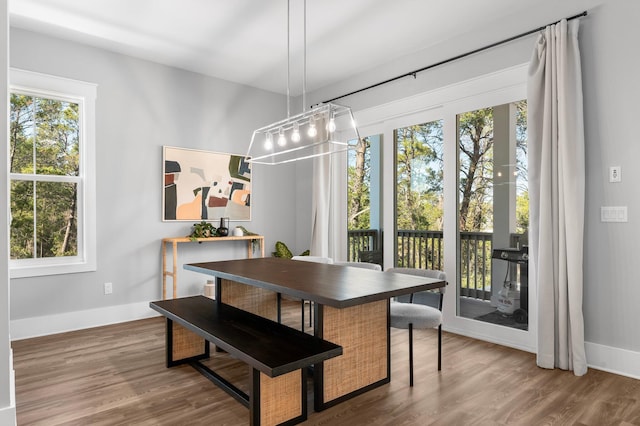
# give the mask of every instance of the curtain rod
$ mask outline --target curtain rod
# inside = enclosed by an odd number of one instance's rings
[[[320,103],[329,103],[339,99],[359,93],[400,79],[411,76],[415,78],[417,73],[425,71],[466,57],[477,53],[515,40],[535,33],[543,30],[548,26],[543,26],[500,41],[491,44],[453,57],[427,66],[377,83],[371,85],[333,98]],[[587,11],[582,12],[582,13],[566,18],[567,21],[582,17],[587,16]]]

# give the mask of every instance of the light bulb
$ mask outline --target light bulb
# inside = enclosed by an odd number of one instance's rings
[[[307,132],[308,136],[313,138],[314,137],[317,135],[317,131],[314,117],[311,117],[309,121],[309,127]]]
[[[291,137],[292,142],[297,143],[295,142],[299,142],[301,138],[299,130],[299,124],[296,122],[294,122],[293,127],[293,129]]]
[[[336,128],[336,124],[333,115],[332,115],[328,123],[328,129],[329,133],[331,133],[335,132]]]
[[[272,134],[268,132],[266,135],[265,139],[264,148],[267,150],[269,150],[273,148],[273,138]]]
[[[281,146],[281,147],[286,145],[286,138],[284,134],[284,132],[282,128],[280,128],[279,133],[279,135],[277,141],[278,145]]]

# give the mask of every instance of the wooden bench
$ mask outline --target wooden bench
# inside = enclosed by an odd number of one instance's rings
[[[188,363],[213,382],[250,409],[250,425],[295,424],[305,421],[307,417],[306,367],[343,354],[342,347],[332,343],[256,315],[202,296],[182,298],[151,302],[149,306],[167,318],[167,344],[166,349],[167,367]],[[199,361],[209,357],[209,342],[252,367],[249,396]]]

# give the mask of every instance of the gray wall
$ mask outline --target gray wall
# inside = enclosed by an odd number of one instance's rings
[[[640,284],[635,257],[640,239],[640,198],[637,186],[640,181],[640,169],[636,164],[640,155],[637,126],[637,101],[640,97],[640,86],[637,82],[640,57],[636,54],[640,31],[636,21],[640,16],[640,3],[626,0],[577,0],[557,3],[553,10],[532,10],[529,14],[505,21],[504,25],[488,28],[486,32],[464,36],[437,47],[357,76],[309,95],[311,104],[340,95],[473,49],[586,10],[590,15],[581,19],[580,42],[582,60],[586,142],[586,203],[584,261],[584,294],[585,340],[591,343],[638,352],[640,348],[640,329],[637,325],[640,302]],[[502,69],[527,62],[532,52],[536,36],[531,36],[419,74],[416,79],[409,78],[339,100],[357,111]],[[628,223],[600,223],[600,206],[628,206]],[[608,168],[614,165],[622,167],[622,183],[608,183]]]
[[[246,154],[253,129],[282,118],[286,111],[286,99],[282,96],[125,56],[17,29],[11,29],[10,63],[13,67],[97,83],[98,93],[96,113],[97,201],[97,226],[98,268],[96,272],[11,280],[11,320],[155,300],[161,296],[161,237],[187,236],[193,222],[165,223],[161,221],[162,173],[162,146],[166,145],[240,154]],[[253,221],[234,223],[266,236],[266,252],[270,253],[276,240],[296,242],[296,191],[294,166],[269,167],[257,165],[253,171]],[[245,257],[246,245],[235,243],[181,244],[179,262],[215,260]],[[179,269],[180,295],[200,293],[206,277]],[[103,295],[103,282],[113,282],[113,295]]]

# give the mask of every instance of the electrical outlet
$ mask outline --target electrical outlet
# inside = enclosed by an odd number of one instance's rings
[[[111,282],[108,282],[104,283],[104,293],[105,295],[112,294],[113,290],[113,286]]]
[[[621,167],[619,166],[611,166],[609,172],[609,182],[613,183],[617,182],[621,182]]]

